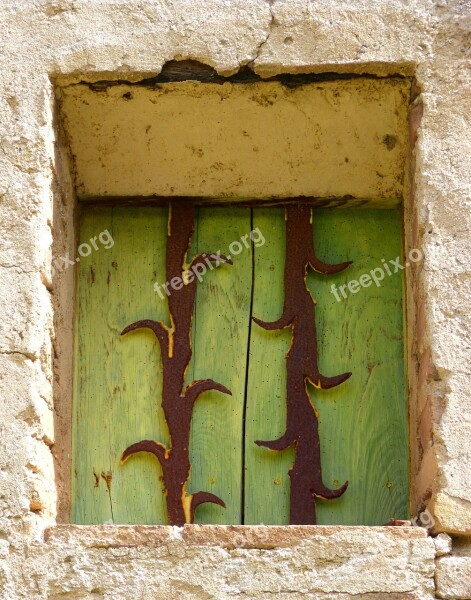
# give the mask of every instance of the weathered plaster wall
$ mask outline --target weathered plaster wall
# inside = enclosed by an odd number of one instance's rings
[[[101,541],[99,532],[52,533],[45,542],[44,529],[55,524],[56,498],[53,455],[52,361],[55,349],[51,291],[51,254],[54,194],[64,204],[71,189],[57,171],[54,86],[107,79],[134,81],[157,74],[168,59],[193,57],[227,75],[248,64],[263,76],[284,72],[334,72],[416,76],[417,108],[413,116],[418,125],[407,208],[407,244],[424,249],[424,268],[414,274],[415,296],[409,303],[409,318],[418,323],[411,361],[411,397],[414,428],[412,433],[415,486],[414,512],[428,506],[439,530],[466,537],[471,535],[471,402],[469,394],[469,272],[471,137],[469,122],[471,111],[470,39],[471,8],[467,0],[357,0],[202,1],[74,0],[0,0],[2,31],[0,121],[0,340],[1,442],[0,463],[0,593],[3,598],[119,598],[154,597],[223,598],[244,593],[248,597],[268,597],[282,589],[281,597],[335,598],[354,594],[366,598],[431,598],[434,578],[439,598],[469,598],[470,543],[455,541],[451,555],[441,548],[434,573],[430,540],[405,528],[399,542],[395,533],[366,530],[333,534],[321,528],[300,552],[298,540],[289,538],[287,547],[275,538],[272,551],[256,540],[251,550],[228,551],[218,544],[210,551],[195,549],[195,543],[183,537],[176,546],[155,539],[136,545],[128,531],[124,541]],[[337,543],[335,535],[343,536],[340,545],[350,567],[328,566]],[[322,565],[319,587],[310,570],[316,564]],[[176,567],[175,577],[158,569],[169,563]],[[381,553],[381,560],[373,565],[373,553]],[[416,373],[414,355],[421,367]],[[195,578],[190,572],[201,566]],[[160,560],[167,553],[173,560]]]

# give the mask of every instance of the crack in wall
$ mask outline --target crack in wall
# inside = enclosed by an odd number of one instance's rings
[[[0,348],[0,355],[15,355],[22,356],[28,360],[35,362],[39,357],[33,353],[31,353],[20,351],[15,351],[1,350]]]
[[[268,0],[268,6],[270,14],[270,18],[264,39],[260,42],[256,49],[254,58],[250,60],[247,64],[251,69],[258,60],[264,47],[268,43],[275,21],[275,16],[273,11],[273,7],[275,0]],[[241,67],[246,65],[241,62]]]

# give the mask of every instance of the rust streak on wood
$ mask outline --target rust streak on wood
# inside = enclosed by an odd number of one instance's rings
[[[327,499],[337,498],[345,492],[348,481],[335,491],[326,487],[322,479],[318,417],[310,399],[307,387],[309,382],[316,388],[331,388],[340,384],[350,377],[351,373],[328,377],[321,375],[318,366],[318,354],[315,318],[315,303],[306,285],[307,270],[309,266],[318,273],[331,274],[344,270],[351,262],[334,265],[325,264],[315,256],[312,226],[312,208],[305,204],[286,206],[286,254],[284,284],[284,300],[283,313],[277,321],[265,322],[253,316],[257,324],[267,330],[278,330],[288,327],[292,329],[291,345],[286,356],[287,380],[287,416],[286,431],[282,437],[273,441],[255,441],[260,446],[279,451],[295,446],[295,461],[289,472],[291,482],[290,499],[290,524],[316,524],[315,496]]]

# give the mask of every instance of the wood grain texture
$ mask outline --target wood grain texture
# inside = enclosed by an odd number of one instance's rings
[[[129,457],[141,452],[148,452],[161,463],[169,525],[178,526],[194,522],[195,511],[199,505],[210,502],[225,508],[225,503],[214,494],[201,490],[188,494],[187,485],[191,469],[189,449],[191,423],[194,405],[201,394],[211,391],[232,395],[228,388],[211,379],[192,380],[185,385],[185,378],[192,356],[192,327],[198,281],[202,280],[204,273],[223,264],[232,264],[231,260],[220,253],[207,251],[193,256],[188,255],[195,227],[196,215],[194,205],[179,201],[169,205],[168,229],[166,249],[166,271],[167,283],[163,286],[168,298],[168,306],[171,328],[165,322],[151,319],[140,320],[129,325],[121,332],[122,336],[143,329],[151,330],[155,335],[161,348],[161,365],[163,373],[163,385],[160,403],[164,413],[171,441],[167,446],[156,440],[140,440],[125,449],[120,460],[123,464]]]
[[[401,254],[401,216],[399,211],[343,211],[315,210],[314,215],[314,234],[317,256],[326,262],[333,263],[347,259],[355,261],[347,271],[327,277],[313,273],[308,275],[308,285],[317,302],[316,313],[318,332],[320,370],[328,375],[343,371],[353,371],[352,377],[339,388],[312,391],[312,401],[318,412],[324,482],[334,487],[348,479],[351,484],[342,499],[318,502],[318,524],[383,524],[391,518],[408,518],[408,445],[406,392],[404,382],[404,355],[402,290],[403,279],[400,273],[385,277],[380,287],[361,288],[358,293],[338,303],[330,290],[333,283],[339,286],[382,264],[381,259],[394,259]],[[271,353],[279,359],[288,342],[252,328],[247,406],[245,523],[286,523],[289,482],[286,465],[291,466],[293,459],[259,448],[253,440],[281,434],[286,416],[284,384],[278,375],[283,363],[274,364]],[[283,267],[282,243],[275,243],[272,248],[268,244],[255,251],[255,291],[254,314],[279,315],[282,308],[281,280]],[[254,209],[254,224],[259,223],[282,239],[283,217],[281,212]]]
[[[165,523],[167,518],[157,459],[142,453],[123,466],[119,461],[123,448],[139,439],[153,439],[168,443],[168,433],[160,404],[162,381],[159,346],[151,332],[144,331],[123,338],[118,334],[128,323],[149,317],[168,321],[167,303],[153,290],[153,282],[165,283],[166,208],[155,207],[115,207],[82,209],[80,242],[84,242],[108,228],[116,244],[109,251],[101,247],[79,261],[73,421],[73,482],[72,523]],[[397,210],[314,210],[314,231],[317,256],[326,262],[355,261],[346,272],[327,277],[310,273],[307,282],[315,298],[320,370],[328,375],[351,370],[354,375],[337,389],[312,391],[312,401],[319,413],[319,430],[324,481],[333,488],[348,479],[351,485],[341,499],[317,503],[318,524],[381,524],[392,518],[408,518],[408,448],[406,391],[404,384],[403,293],[401,272],[385,277],[380,288],[373,285],[337,303],[330,285],[341,285],[401,254],[401,214]],[[208,271],[198,286],[193,331],[194,354],[185,379],[213,378],[229,388],[233,397],[207,391],[195,403],[190,440],[190,454],[193,464],[188,487],[190,493],[204,488],[225,500],[227,508],[203,504],[196,513],[196,522],[286,524],[289,517],[289,469],[293,462],[293,449],[275,453],[255,445],[255,439],[275,439],[283,433],[286,419],[286,354],[290,343],[290,331],[270,332],[252,325],[245,428],[243,423],[252,279],[252,251],[244,248],[231,266],[221,265],[216,271]],[[259,226],[266,243],[255,248],[253,314],[276,319],[282,311],[285,240],[283,208],[254,209],[251,227],[250,208],[200,208],[191,254],[216,249],[229,254],[229,244]]]
[[[400,211],[382,211],[364,210],[352,214],[348,211],[319,211],[314,223],[319,255],[328,260],[338,260],[344,256],[354,262],[347,272],[330,277],[328,282],[321,282],[317,275],[312,274],[309,282],[319,307],[318,331],[320,347],[320,368],[329,369],[333,356],[337,357],[339,368],[351,370],[354,375],[339,389],[320,391],[313,399],[320,413],[320,431],[323,469],[326,482],[344,481],[346,477],[351,482],[343,505],[341,499],[319,507],[319,523],[380,525],[392,518],[409,519],[409,451],[407,391],[405,381],[405,357],[403,287],[403,271],[386,276],[379,287],[374,284],[338,302],[330,290],[331,284],[342,285],[382,265],[383,258],[387,261],[402,257],[402,215]]]
[[[284,433],[286,425],[286,357],[291,341],[291,330],[285,330],[268,332],[254,324],[251,329],[249,370],[248,375],[245,442],[245,489],[244,524],[287,524],[289,517],[290,482],[288,471],[294,460],[294,452],[291,447],[283,452],[270,451],[255,445],[255,439],[276,439]],[[283,307],[285,247],[285,231],[284,208],[254,209],[253,226],[261,230],[266,243],[254,248],[254,290],[253,315],[263,315],[266,320],[279,318]]]
[[[166,299],[162,301],[153,289],[154,281],[165,282],[165,249],[167,229],[167,210],[162,208],[108,208],[82,211],[80,241],[85,242],[105,229],[109,229],[115,244],[109,251],[100,246],[86,258],[82,258],[78,266],[78,304],[76,334],[76,366],[74,404],[74,441],[72,521],[78,523],[166,523],[166,508],[159,479],[162,470],[155,458],[144,454],[134,457],[131,465],[120,465],[122,449],[139,439],[157,439],[168,443],[168,432],[159,402],[162,386],[159,346],[151,332],[143,332],[125,339],[119,333],[129,322],[153,315],[157,319],[168,319]]]
[[[336,489],[325,486],[322,477],[317,411],[312,406],[308,386],[318,389],[330,389],[341,384],[351,376],[351,371],[332,376],[325,376],[319,371],[315,307],[315,302],[305,280],[310,269],[325,275],[335,274],[349,267],[349,262],[328,264],[318,259],[314,248],[312,207],[300,203],[285,208],[286,236],[286,250],[284,276],[284,302],[282,314],[278,319],[269,321],[253,316],[253,321],[259,326],[268,331],[281,330],[289,327],[292,332],[290,347],[286,357],[287,384],[286,391],[286,429],[282,436],[272,440],[257,440],[256,444],[270,450],[281,451],[294,447],[295,460],[289,472],[290,482],[290,524],[297,525],[316,524],[315,498],[332,499],[340,497],[348,487],[348,480]]]
[[[190,440],[190,455],[192,466],[188,489],[190,493],[195,490],[203,489],[218,495],[226,504],[226,508],[208,504],[200,506],[196,514],[195,523],[241,523],[242,503],[242,447],[245,385],[252,278],[252,250],[244,246],[240,253],[235,256],[230,247],[232,242],[240,242],[242,236],[249,234],[251,229],[250,209],[219,208],[215,209],[199,209],[197,236],[197,253],[220,249],[222,254],[231,255],[233,265],[221,265],[216,269],[207,271],[198,287],[193,331],[194,351],[187,378],[196,379],[208,377],[220,382],[231,390],[232,396],[228,397],[216,392],[206,392],[195,402]]]

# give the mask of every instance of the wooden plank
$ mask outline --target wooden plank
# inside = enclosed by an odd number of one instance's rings
[[[329,277],[309,273],[308,284],[317,302],[316,312],[321,372],[328,376],[348,371],[353,371],[352,378],[337,388],[312,391],[313,402],[320,414],[320,433],[324,482],[334,488],[349,478],[351,486],[339,500],[317,502],[319,523],[381,525],[391,518],[408,518],[408,441],[407,408],[404,368],[403,309],[403,277],[399,274],[386,276],[380,287],[361,288],[358,293],[338,303],[330,290],[333,283],[339,286],[382,264],[381,259],[394,259],[401,254],[401,215],[399,211],[342,211],[316,210],[314,214],[315,244],[318,258],[334,264],[349,259],[355,263],[344,272]],[[290,332],[267,332],[252,326],[247,405],[245,523],[288,523],[289,469],[292,461],[287,452],[274,453],[255,446],[254,439],[274,439],[283,432],[286,415],[284,381],[284,356],[290,337]],[[263,230],[268,243],[255,251],[255,287],[254,314],[266,321],[281,315],[283,263],[278,247],[283,251],[284,227],[283,215],[255,209],[254,224]]]
[[[303,197],[303,201],[308,202],[314,207],[321,208],[336,208],[363,209],[367,208],[382,209],[394,209],[402,206],[402,197],[372,198],[355,198],[351,196],[336,197]],[[187,201],[194,202],[196,206],[203,207],[221,206],[244,207],[280,206],[292,202],[298,202],[298,198],[236,198],[228,196],[195,198],[178,196],[178,198]],[[121,206],[147,206],[151,205],[162,206],[167,206],[169,198],[168,196],[141,196],[137,198],[133,196],[97,196],[89,194],[79,194],[80,201],[89,205],[95,205],[102,206],[106,205]]]
[[[97,304],[103,307],[104,302],[108,303],[108,294],[103,285],[95,286],[96,280],[101,283],[106,277],[107,270],[103,258],[105,251],[101,250],[80,262],[77,266],[77,295],[74,356],[75,360],[72,437],[73,442],[71,522],[81,524],[98,524],[112,521],[111,506],[107,490],[100,473],[109,471],[110,396],[104,393],[103,370],[111,351],[109,334],[102,337],[106,330],[106,322],[103,310],[97,309]],[[107,228],[111,230],[111,209],[97,213],[96,218],[88,211],[81,215],[79,242],[86,242],[93,236]],[[94,343],[94,335],[102,339],[102,343]]]
[[[294,451],[274,452],[257,446],[253,441],[277,439],[284,433],[286,416],[286,374],[285,355],[288,350],[291,338],[290,330],[269,332],[253,323],[251,328],[250,353],[247,394],[245,449],[245,524],[287,524],[289,512],[289,482],[288,471],[294,459]],[[280,208],[254,209],[253,226],[262,232],[266,244],[254,248],[254,290],[253,315],[267,321],[276,320],[283,312],[283,274],[285,258],[285,231],[284,210]]]
[[[107,228],[113,236],[114,246],[108,250],[101,247],[79,262],[76,338],[76,370],[74,390],[74,433],[72,523],[166,523],[165,503],[160,482],[161,469],[154,457],[141,453],[123,465],[119,464],[121,453],[131,443],[148,438],[168,442],[168,435],[160,404],[162,378],[159,346],[148,331],[140,331],[122,338],[119,333],[129,323],[142,318],[167,319],[166,299],[162,301],[152,287],[155,281],[165,282],[165,250],[167,226],[167,209],[153,208],[108,208],[82,211],[80,241],[85,242]]]
[[[346,211],[316,211],[314,221],[315,238],[319,256],[326,261],[351,260],[355,261],[346,271],[324,279],[313,273],[309,278],[310,289],[318,302],[318,329],[321,368],[329,374],[352,370],[352,378],[337,388],[313,393],[313,400],[320,413],[320,432],[325,482],[329,485],[349,479],[350,485],[344,496],[336,501],[319,503],[319,523],[381,525],[391,518],[404,519],[409,517],[409,477],[408,412],[405,379],[405,363],[403,319],[403,272],[386,275],[380,286],[373,285],[337,302],[331,291],[331,285],[343,285],[382,265],[382,258],[387,261],[402,257],[402,215],[400,211],[380,211],[366,210],[353,213]]]
[[[238,255],[232,257],[233,266],[223,265],[205,274],[202,283],[198,283],[196,309],[194,319],[193,356],[188,376],[195,380],[211,378],[229,388],[233,396],[227,396],[213,391],[203,394],[196,402],[193,415],[190,448],[192,468],[188,489],[190,493],[198,491],[207,491],[215,494],[225,501],[226,509],[213,504],[204,504],[197,509],[195,523],[240,523],[242,510],[242,447],[245,385],[252,278],[252,249],[244,247]],[[220,249],[222,254],[230,254],[229,245],[234,241],[238,241],[251,230],[250,209],[219,208],[215,209],[199,209],[197,236],[197,252],[214,252]]]

